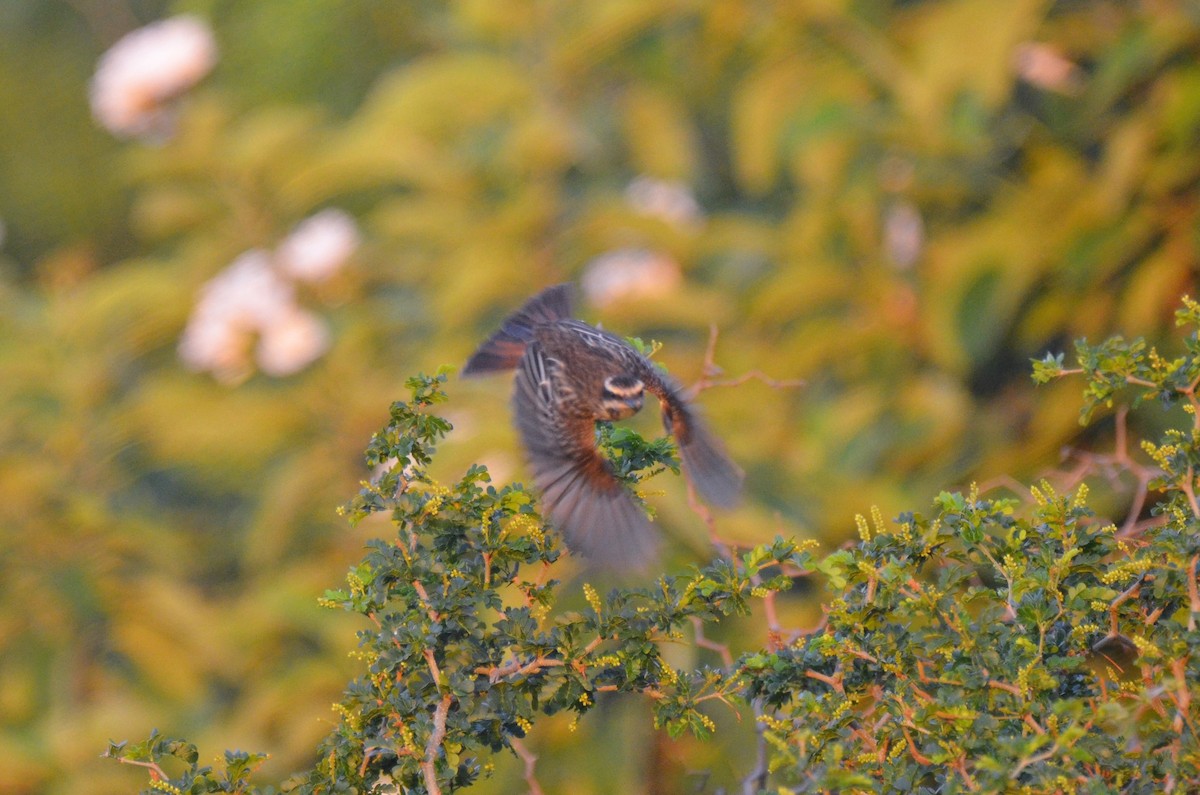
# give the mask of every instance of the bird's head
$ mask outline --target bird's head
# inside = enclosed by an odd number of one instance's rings
[[[618,375],[605,378],[602,396],[602,407],[608,419],[614,420],[626,418],[636,413],[643,407],[644,399],[644,385],[642,381],[630,375]]]

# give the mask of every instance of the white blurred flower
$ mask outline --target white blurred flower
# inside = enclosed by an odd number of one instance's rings
[[[271,323],[294,307],[294,288],[274,270],[270,253],[261,249],[251,249],[238,257],[231,264],[202,287],[197,312],[213,313],[228,318],[234,323],[256,329]]]
[[[907,201],[895,201],[885,210],[883,235],[884,249],[887,256],[896,267],[903,270],[913,267],[924,248],[925,230],[923,219],[915,205]]]
[[[667,296],[682,283],[682,275],[678,263],[669,256],[643,249],[620,249],[596,258],[589,263],[581,279],[583,290],[591,302],[601,307],[629,298],[658,298]]]
[[[350,215],[338,209],[326,209],[301,222],[278,247],[276,254],[279,267],[287,274],[304,282],[316,282],[325,280],[342,268],[360,244],[361,238],[357,225]]]
[[[319,316],[298,307],[293,307],[290,311],[262,328],[256,352],[256,359],[262,371],[271,376],[280,377],[293,374],[305,368],[326,352],[330,344],[330,335],[325,322]]]
[[[93,114],[99,123],[116,135],[123,137],[155,138],[168,134],[171,122],[170,101],[194,85],[211,71],[216,62],[217,50],[213,33],[206,23],[194,16],[182,15],[159,21],[128,33],[101,56],[90,86],[90,97]]]
[[[640,214],[658,218],[676,226],[683,227],[695,226],[703,220],[703,211],[687,185],[677,181],[666,181],[644,176],[639,176],[629,183],[625,191],[626,201]]]
[[[243,254],[203,286],[179,344],[178,353],[185,366],[195,371],[210,371],[222,382],[231,382],[246,377],[252,370],[249,351],[253,336],[279,323],[296,310],[293,287],[278,275],[272,266],[270,253],[260,249],[253,249]]]
[[[1017,47],[1013,56],[1013,65],[1018,75],[1027,82],[1042,89],[1056,92],[1067,95],[1075,95],[1082,89],[1083,75],[1078,66],[1052,45],[1036,42],[1026,42]]]
[[[222,383],[233,383],[248,377],[253,370],[249,354],[251,331],[234,323],[214,312],[194,311],[178,345],[178,353],[185,366],[194,371],[209,371]]]

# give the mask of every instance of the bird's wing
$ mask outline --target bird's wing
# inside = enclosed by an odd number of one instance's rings
[[[559,374],[560,362],[544,354],[536,342],[530,342],[517,370],[514,404],[516,420],[546,512],[557,527],[565,534],[568,546],[594,563],[611,568],[640,569],[655,557],[657,542],[646,515],[633,501],[623,485],[614,477],[611,466],[595,449],[595,419],[569,411],[574,395]]]
[[[517,365],[528,342],[532,339],[534,328],[542,324],[569,318],[571,314],[570,284],[561,284],[544,290],[536,295],[518,310],[504,320],[500,328],[479,347],[463,368],[462,375],[467,377],[511,369]]]
[[[685,471],[693,484],[703,497],[715,505],[726,508],[733,507],[740,499],[744,473],[729,457],[719,439],[711,433],[695,408],[687,400],[678,384],[660,371],[649,360],[639,357],[641,361],[638,368],[639,376],[646,388],[660,400],[664,425],[667,432],[673,435],[677,442]]]

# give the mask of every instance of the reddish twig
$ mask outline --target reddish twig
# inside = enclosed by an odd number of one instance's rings
[[[490,682],[494,683],[507,676],[518,674],[523,676],[540,670],[544,668],[561,667],[566,664],[561,660],[538,657],[526,663],[514,661],[503,666],[481,666],[474,669],[475,673],[489,677]]]
[[[544,795],[535,775],[535,767],[538,757],[529,750],[520,738],[510,737],[509,742],[511,748],[522,760],[524,764],[524,779],[529,788],[530,795]]]
[[[1196,617],[1200,610],[1200,592],[1197,585],[1197,566],[1200,561],[1200,554],[1192,556],[1189,566],[1188,573],[1188,589],[1190,604],[1190,609],[1188,621],[1188,628],[1189,632],[1194,631],[1196,627]]]
[[[728,379],[718,380],[713,378],[724,371],[715,362],[715,349],[720,329],[712,323],[703,364],[703,376],[688,389],[688,395],[692,397],[709,388],[741,386],[751,380],[757,380],[774,389],[798,388],[807,385],[804,379],[776,379],[757,369],[746,372],[739,376]]]
[[[436,760],[442,748],[442,744],[445,738],[447,717],[453,698],[450,693],[444,694],[435,710],[433,718],[434,728],[427,743],[425,758],[421,765],[427,791],[431,795],[441,795],[441,791],[436,774]]]
[[[152,780],[161,781],[168,781],[169,777],[167,775],[158,764],[152,761],[143,761],[135,760],[123,757],[117,757],[119,763],[141,767],[147,769],[151,776]]]
[[[728,645],[717,642],[707,638],[704,633],[703,628],[703,622],[697,617],[694,616],[690,618],[694,628],[694,641],[697,646],[717,652],[727,670],[732,668],[733,664],[733,658],[732,653]]]
[[[1068,468],[1044,473],[1039,479],[1051,480],[1059,489],[1068,491],[1074,489],[1087,478],[1094,475],[1103,476],[1111,485],[1118,486],[1121,474],[1128,474],[1134,478],[1134,492],[1128,511],[1117,532],[1117,537],[1124,538],[1136,535],[1148,527],[1163,523],[1166,518],[1159,517],[1146,521],[1139,521],[1150,492],[1149,483],[1164,473],[1159,468],[1143,464],[1135,459],[1129,450],[1128,407],[1122,406],[1115,413],[1114,448],[1108,454],[1065,448],[1063,461],[1072,460],[1073,464]],[[1002,475],[981,484],[980,491],[984,493],[1003,486],[1028,501],[1032,496],[1028,488],[1008,475]]]

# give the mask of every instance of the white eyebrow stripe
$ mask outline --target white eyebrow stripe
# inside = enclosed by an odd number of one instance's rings
[[[636,379],[628,386],[618,386],[613,383],[614,378],[605,379],[604,388],[605,392],[618,397],[625,398],[641,395],[644,391],[644,383]]]

